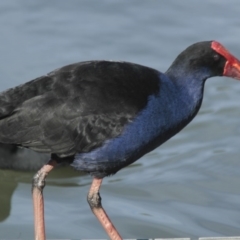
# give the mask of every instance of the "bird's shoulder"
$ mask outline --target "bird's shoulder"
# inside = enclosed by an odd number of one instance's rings
[[[159,91],[159,75],[157,71],[153,69],[140,65],[126,62],[100,61],[89,61],[66,66],[50,73],[49,76],[55,79],[52,89],[58,98],[67,99],[79,98],[80,101],[89,108],[96,111],[108,111],[108,112],[117,110],[123,112],[127,108],[133,108],[137,111],[143,108],[146,104],[149,96],[155,94]]]

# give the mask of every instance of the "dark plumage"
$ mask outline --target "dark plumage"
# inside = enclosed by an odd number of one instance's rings
[[[177,133],[191,121],[197,113],[201,105],[205,80],[210,77],[223,75],[240,79],[240,62],[226,51],[222,45],[214,41],[195,43],[189,47],[179,55],[165,74],[151,68],[127,62],[92,61],[73,64],[58,69],[46,75],[0,94],[0,143],[3,143],[26,147],[40,152],[51,153],[51,161],[37,173],[34,179],[33,194],[42,190],[46,174],[54,167],[56,162],[68,161],[77,169],[90,173],[95,177],[89,192],[88,199],[90,206],[97,217],[105,213],[101,206],[98,191],[103,177],[114,173],[135,161],[148,152],[157,147]],[[111,238],[121,238],[107,217],[111,229],[110,230],[100,216],[100,220]],[[40,235],[38,225],[35,221],[36,237]],[[38,203],[34,202],[34,206],[38,206]]]
[[[60,157],[72,156],[81,152],[88,152],[102,145],[104,141],[118,136],[122,131],[125,125],[131,122],[140,110],[141,111],[146,105],[148,100],[148,96],[157,93],[159,87],[158,72],[149,68],[134,64],[117,62],[99,61],[94,61],[74,64],[58,69],[45,76],[38,78],[20,86],[1,93],[0,98],[0,142],[15,144],[31,148],[37,151],[54,153]],[[143,86],[148,76],[149,78],[147,86]]]

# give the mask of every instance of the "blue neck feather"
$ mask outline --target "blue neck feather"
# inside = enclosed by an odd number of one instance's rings
[[[117,171],[123,167],[130,164],[135,161],[140,157],[163,143],[174,135],[187,125],[191,121],[198,111],[201,105],[203,94],[203,90],[205,79],[195,75],[193,78],[191,74],[176,76],[170,71],[165,74],[159,73],[159,82],[160,80],[159,94],[149,96],[148,103],[144,110],[139,113],[132,123],[128,124],[121,135],[117,138],[106,141],[104,145],[88,153],[81,153],[76,156],[73,165],[75,168],[89,172],[98,177],[105,176],[99,172],[103,172],[110,167]]]

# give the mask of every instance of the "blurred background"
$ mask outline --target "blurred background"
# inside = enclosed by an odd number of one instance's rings
[[[204,40],[218,40],[236,56],[240,58],[240,5],[238,0],[181,1],[105,0],[32,1],[28,0],[9,0],[0,2],[0,90],[2,91],[38,77],[64,65],[80,61],[100,59],[129,61],[155,68],[164,72],[179,53],[192,43]],[[240,159],[240,82],[225,78],[215,78],[207,80],[203,105],[197,117],[180,133],[165,144],[115,175],[104,179],[101,192],[105,209],[124,238],[154,238],[222,236],[233,236],[240,235]],[[90,211],[86,198],[91,181],[91,177],[76,171],[69,167],[61,167],[49,174],[44,192],[46,229],[48,238],[68,238],[72,239],[89,238],[107,238],[106,234]],[[0,239],[33,239],[33,215],[31,193],[31,180],[35,170],[48,160],[48,156],[37,154],[31,151],[0,146]],[[13,167],[19,170],[3,169]]]

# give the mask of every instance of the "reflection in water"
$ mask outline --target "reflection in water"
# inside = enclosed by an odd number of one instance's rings
[[[0,222],[4,221],[10,214],[11,208],[11,198],[17,186],[17,183],[14,181],[9,180],[9,174],[6,172],[2,172],[4,171],[0,170],[0,187],[1,191],[0,198],[0,207],[1,205],[0,212]]]
[[[37,153],[29,149],[20,148],[13,146],[4,144],[0,144],[0,188],[3,194],[0,194],[0,204],[1,208],[0,213],[0,221],[3,221],[9,216],[11,208],[11,198],[15,190],[20,183],[26,183],[30,185],[32,180],[33,175],[49,160],[49,155]],[[61,181],[62,178],[72,178],[76,176],[80,176],[82,174],[75,171],[71,168],[66,166],[64,164],[58,166],[49,176],[47,181],[47,185],[52,186],[78,186],[74,183],[66,182],[62,185]],[[29,192],[32,190],[29,188]]]
[[[3,221],[9,216],[11,208],[11,197],[19,182],[23,182],[23,181],[28,179],[31,181],[30,175],[33,175],[33,173],[24,173],[20,171],[36,171],[46,162],[48,157],[43,154],[39,154],[27,149],[20,148],[10,145],[0,144],[0,189],[3,194],[0,194],[0,204],[1,208],[0,213],[0,221]],[[9,170],[1,170],[2,169],[11,169]],[[19,171],[12,171],[17,170]]]
[[[45,154],[40,154],[29,149],[23,148],[19,148],[19,147],[7,144],[1,144],[0,142],[0,169],[11,169],[25,171],[35,171],[39,169],[44,163],[48,162],[49,158],[49,155]]]

